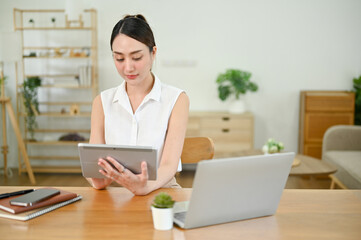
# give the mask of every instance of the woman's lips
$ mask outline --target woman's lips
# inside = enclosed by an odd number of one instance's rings
[[[136,75],[127,75],[125,76],[129,79],[134,79],[138,76]]]

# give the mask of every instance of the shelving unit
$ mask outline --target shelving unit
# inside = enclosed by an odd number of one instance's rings
[[[90,117],[92,99],[98,94],[97,31],[97,12],[93,9],[85,10],[80,16],[78,21],[68,21],[65,10],[56,9],[50,10],[34,10],[14,9],[14,30],[20,32],[22,39],[23,58],[22,63],[22,80],[16,83],[17,120],[22,128],[22,134],[32,166],[34,172],[81,172],[77,148],[78,142],[87,142],[90,134]],[[22,95],[23,84],[26,78],[39,77],[43,83],[38,89],[39,111],[36,115],[38,127],[34,130],[35,140],[29,140],[29,133],[26,127],[27,116]],[[69,133],[77,133],[83,137],[85,141],[59,141],[60,137]],[[27,171],[19,157],[19,173]]]

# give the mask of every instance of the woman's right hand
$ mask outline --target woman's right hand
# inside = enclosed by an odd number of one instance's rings
[[[111,184],[113,180],[109,178],[87,178],[88,182],[96,189],[104,189],[109,185]]]

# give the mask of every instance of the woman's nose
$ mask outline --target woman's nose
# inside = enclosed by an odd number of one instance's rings
[[[125,60],[125,70],[126,72],[130,72],[134,70],[134,66],[131,60]]]

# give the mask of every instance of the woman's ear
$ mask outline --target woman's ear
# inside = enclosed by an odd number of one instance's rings
[[[157,48],[158,47],[154,46],[152,51],[151,54],[153,58],[154,59],[156,55],[157,49]]]

